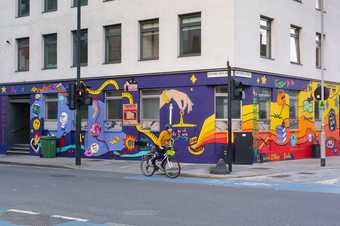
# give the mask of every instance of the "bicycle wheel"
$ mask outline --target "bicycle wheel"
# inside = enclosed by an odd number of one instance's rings
[[[168,159],[170,158],[166,159],[165,168],[164,166],[166,176],[170,178],[176,178],[180,175],[181,169],[180,162],[174,159]]]
[[[140,164],[141,171],[143,174],[144,175],[149,177],[153,175],[154,174],[156,170],[153,164],[152,163],[151,158],[152,160],[152,156],[148,155],[144,156],[143,157]]]

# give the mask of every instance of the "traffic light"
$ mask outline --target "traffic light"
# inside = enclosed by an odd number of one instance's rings
[[[67,100],[67,104],[70,110],[75,110],[76,108],[76,84],[72,83],[70,83],[68,88],[67,95],[68,93]]]
[[[232,81],[231,79],[232,91],[232,99],[235,100],[241,100],[243,95],[243,87],[242,82],[238,81],[234,79]]]
[[[92,105],[92,97],[89,93],[88,91],[88,87],[83,83],[80,83],[79,88],[77,90],[77,100],[79,103],[80,104],[88,105]]]
[[[314,94],[314,98],[317,100],[321,100],[321,86],[318,86],[316,90],[315,88]],[[327,100],[329,98],[330,92],[328,88],[326,87],[324,87],[324,100]]]

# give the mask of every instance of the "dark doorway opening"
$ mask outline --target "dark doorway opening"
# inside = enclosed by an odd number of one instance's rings
[[[8,141],[9,149],[7,150],[7,154],[29,154],[30,152],[29,142],[30,142],[30,95],[17,95],[15,96],[9,96],[9,109],[8,132]]]

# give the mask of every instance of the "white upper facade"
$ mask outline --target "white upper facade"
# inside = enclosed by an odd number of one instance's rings
[[[320,31],[320,11],[315,9],[315,0],[302,0],[302,4],[293,0],[214,0],[210,1],[196,0],[116,0],[112,1],[94,0],[88,0],[88,5],[82,7],[82,28],[88,29],[88,65],[82,68],[82,78],[92,77],[127,75],[139,75],[151,73],[221,69],[226,67],[226,63],[229,58],[232,66],[250,70],[268,72],[314,79],[320,79],[321,70],[315,67],[315,34]],[[76,70],[73,66],[72,50],[73,46],[71,31],[76,29],[76,8],[72,8],[73,0],[58,0],[58,11],[44,13],[44,0],[30,0],[30,16],[17,17],[17,0],[0,0],[0,83],[6,83],[69,79],[75,78]],[[326,0],[325,31],[326,38],[325,45],[325,76],[328,81],[340,82],[340,19],[340,0]],[[179,57],[179,15],[187,14],[201,12],[201,52],[200,56]],[[159,18],[159,60],[140,61],[140,32],[139,21]],[[121,24],[122,34],[122,52],[121,63],[105,64],[105,36],[103,26]],[[272,59],[265,59],[260,56],[260,45],[259,24],[261,15],[272,18]],[[43,35],[57,32],[57,69],[44,70],[44,54]],[[301,65],[290,63],[289,29],[291,24],[301,27]],[[17,72],[17,39],[29,36],[29,71]]]

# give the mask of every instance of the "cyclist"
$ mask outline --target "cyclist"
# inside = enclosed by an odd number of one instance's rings
[[[156,157],[152,160],[153,165],[157,167],[155,163],[156,160],[161,159],[163,158],[166,151],[170,148],[171,148],[172,132],[172,126],[169,124],[168,123],[165,127],[165,129],[161,132],[159,137],[157,141],[156,153]]]

